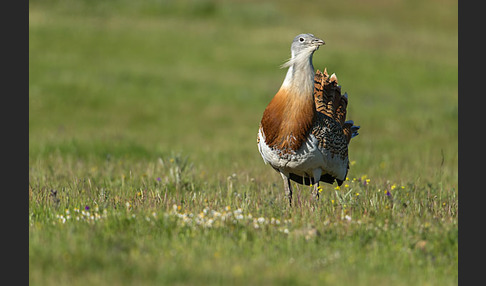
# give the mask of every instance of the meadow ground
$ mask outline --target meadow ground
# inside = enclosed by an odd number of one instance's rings
[[[323,3],[310,1],[123,1],[29,1],[29,280],[32,285],[100,284],[127,285],[175,284],[180,285],[222,284],[247,285],[456,285],[458,276],[458,172],[457,1],[360,1]],[[319,201],[313,201],[308,187],[295,185],[295,206],[289,209],[280,176],[263,163],[256,146],[256,133],[263,110],[280,86],[286,72],[278,67],[288,58],[291,39],[300,32],[311,32],[327,42],[314,56],[314,67],[336,73],[343,88],[349,95],[348,117],[361,126],[360,135],[350,143],[351,170],[343,186],[325,185]]]

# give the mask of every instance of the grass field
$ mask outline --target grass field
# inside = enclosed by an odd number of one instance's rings
[[[458,74],[457,1],[252,1],[79,1],[29,1],[29,282],[36,285],[457,285],[458,275]],[[327,43],[314,54],[314,67],[336,73],[342,88],[349,96],[348,117],[361,126],[360,135],[351,141],[349,179],[340,187],[325,185],[319,201],[313,201],[309,187],[295,185],[295,206],[289,208],[280,176],[263,163],[256,145],[256,132],[264,109],[281,84],[286,72],[278,67],[290,56],[290,41],[301,32],[313,33]]]

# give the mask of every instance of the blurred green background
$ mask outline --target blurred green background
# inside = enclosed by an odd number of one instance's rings
[[[130,284],[207,284],[320,285],[326,282],[333,285],[456,285],[457,279],[458,105],[458,1],[382,1],[237,1],[199,0],[167,1],[29,0],[29,280],[40,285]],[[298,33],[312,33],[327,42],[314,55],[314,68],[337,74],[342,90],[349,94],[348,117],[361,126],[360,133],[350,144],[349,186],[339,191],[326,184],[319,202],[308,201],[309,188],[297,186],[297,207],[288,208],[280,176],[263,163],[256,144],[256,135],[263,110],[282,84],[286,71],[278,67],[290,57],[290,42]],[[175,218],[182,213],[200,214],[203,210],[230,211],[241,209],[242,213],[269,219],[293,220],[286,234],[275,228],[255,229],[250,222],[215,229],[181,226]],[[92,213],[106,213],[106,220],[95,223],[74,220],[74,216],[90,205]],[[322,233],[314,239],[303,238],[309,229]],[[58,216],[71,214],[73,219],[64,224]],[[372,182],[366,185],[352,178],[368,178]],[[395,199],[387,198],[391,189]]]
[[[457,187],[458,133],[458,44],[457,1],[208,1],[159,1],[116,1],[66,0],[61,1],[29,1],[29,161],[46,159],[53,154],[81,159],[116,157],[129,159],[152,158],[178,153],[188,157],[205,176],[224,179],[228,174],[241,173],[260,180],[280,182],[280,178],[262,160],[256,146],[256,134],[263,110],[280,86],[286,72],[278,67],[290,56],[290,44],[294,36],[302,32],[313,33],[327,42],[314,56],[314,68],[336,73],[343,90],[349,94],[348,118],[361,126],[360,135],[351,142],[349,159],[354,162],[349,176],[367,175],[374,180],[404,182],[439,181],[450,188]]]

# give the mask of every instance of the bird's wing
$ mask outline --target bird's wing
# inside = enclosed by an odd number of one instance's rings
[[[325,68],[324,72],[317,70],[314,77],[314,99],[317,112],[327,116],[335,121],[339,124],[346,138],[346,145],[350,143],[351,138],[355,137],[358,133],[359,126],[353,126],[354,122],[350,120],[346,122],[346,117],[348,101],[347,93],[341,95],[341,86],[339,86],[337,76],[333,73],[330,77]]]
[[[346,119],[346,110],[348,101],[347,94],[341,95],[341,86],[339,86],[337,78],[335,74],[329,76],[326,69],[325,69],[323,74],[320,70],[316,71],[314,78],[314,98],[316,106],[317,111],[322,113],[334,119],[342,126]]]
[[[353,121],[350,120],[346,121],[346,116],[348,100],[347,94],[341,94],[341,88],[338,84],[337,76],[333,73],[330,77],[325,69],[324,72],[317,70],[314,79],[314,99],[317,112],[316,113],[312,133],[318,141],[319,149],[325,158],[328,167],[325,171],[335,178],[340,186],[345,177],[349,168],[348,153],[348,146],[351,138],[357,135],[359,126],[355,126]]]

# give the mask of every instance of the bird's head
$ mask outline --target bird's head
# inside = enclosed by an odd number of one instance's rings
[[[324,41],[316,37],[312,34],[298,34],[293,40],[291,47],[291,58],[285,63],[280,67],[286,68],[291,66],[295,64],[307,62],[311,59],[313,54],[320,46],[325,44]]]
[[[322,40],[316,37],[312,34],[298,34],[293,40],[291,47],[292,56],[297,55],[301,53],[311,54],[319,48],[320,46],[325,44],[326,43]]]

